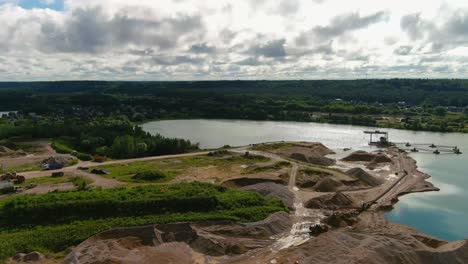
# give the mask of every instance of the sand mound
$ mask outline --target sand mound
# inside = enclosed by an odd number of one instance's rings
[[[360,263],[373,264],[395,264],[402,263],[425,264],[439,264],[452,263],[457,264],[468,263],[468,241],[453,242],[439,248],[435,249],[426,246],[414,238],[409,234],[401,233],[388,233],[383,232],[363,233],[358,233],[354,231],[329,231],[299,246],[278,253],[275,257],[276,263],[294,263],[294,261],[301,263],[327,264],[331,263],[348,264],[356,264]],[[273,257],[266,253],[261,256],[257,256],[255,260],[259,263],[267,263]],[[237,263],[254,263],[247,261],[234,262]]]
[[[292,153],[291,155],[290,153],[290,158],[300,161],[304,162],[308,162],[308,159],[305,154],[301,153]]]
[[[390,158],[384,154],[380,153],[378,154],[376,154],[374,158],[371,162],[376,163],[387,163],[392,161],[391,158]]]
[[[315,186],[322,178],[322,176],[320,175],[315,174],[313,175],[305,174],[296,179],[296,185],[301,188],[311,188]]]
[[[239,188],[256,184],[268,182],[285,185],[288,183],[286,181],[282,179],[261,178],[255,177],[257,178],[241,177],[241,178],[237,178],[231,179],[224,181],[221,185],[225,187],[235,188]]]
[[[252,223],[237,223],[230,221],[205,221],[193,223],[176,223],[129,228],[113,229],[91,237],[73,249],[63,262],[68,263],[155,263],[155,259],[159,263],[198,263],[194,260],[210,256],[236,255],[245,253],[250,250],[267,247],[274,242],[270,237],[289,230],[292,224],[289,214],[285,212],[276,212],[263,221]]]
[[[347,156],[342,159],[344,161],[364,161],[369,162],[373,159],[375,155],[371,153],[369,153],[365,151],[359,150],[360,151],[356,151]]]
[[[320,143],[315,143],[309,147],[312,153],[318,156],[325,156],[332,153],[332,151],[324,145]]]
[[[356,206],[355,202],[349,197],[341,192],[336,192],[335,194],[322,196],[312,199],[307,202],[305,206],[308,208],[315,209],[322,209],[337,210],[335,209],[354,207]]]
[[[371,153],[364,151],[359,150],[352,153],[346,157],[341,160],[346,161],[359,161],[375,163],[382,163],[391,162],[391,160],[389,157],[382,153]]]
[[[282,200],[285,205],[292,210],[293,206],[294,199],[294,195],[290,190],[289,192],[288,187],[287,187],[283,185],[271,182],[263,182],[265,183],[260,183],[243,187],[241,188],[244,190],[256,191],[257,192],[268,197],[278,198],[278,199]]]
[[[324,157],[309,157],[308,160],[308,162],[315,165],[324,166],[331,166],[335,164],[336,164],[336,160],[330,158]]]
[[[284,212],[277,212],[272,214],[264,220],[258,222],[242,224],[237,224],[227,221],[222,224],[218,224],[215,222],[210,222],[196,223],[195,225],[208,232],[226,237],[250,238],[263,239],[267,239],[274,235],[279,234],[285,231],[289,230],[292,224],[291,219],[288,213]]]
[[[353,176],[362,182],[363,182],[368,185],[374,187],[379,185],[383,183],[383,180],[380,179],[375,177],[368,173],[364,170],[360,168],[353,168],[346,171],[346,174]]]
[[[338,190],[343,184],[341,182],[334,180],[330,178],[323,178],[325,179],[321,179],[316,185],[314,185],[313,189],[318,192],[334,192]]]
[[[312,155],[310,156],[303,153],[291,153],[289,157],[296,160],[303,162],[310,163],[315,165],[324,166],[331,166],[335,164],[336,162],[336,160],[321,156],[316,156]]]

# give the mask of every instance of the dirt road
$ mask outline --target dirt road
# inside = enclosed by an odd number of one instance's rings
[[[123,183],[113,179],[106,178],[77,169],[80,167],[88,167],[108,165],[119,164],[126,164],[134,162],[145,161],[160,160],[164,159],[185,157],[201,155],[205,155],[209,153],[209,151],[202,151],[198,152],[179,154],[173,155],[155,156],[139,158],[119,160],[114,160],[100,163],[89,161],[80,161],[75,165],[58,170],[67,174],[84,177],[93,181],[93,186],[97,186],[106,188],[110,188],[118,186],[123,184]],[[25,179],[30,179],[42,177],[49,176],[51,175],[51,171],[31,171],[29,172],[20,173],[27,178]]]

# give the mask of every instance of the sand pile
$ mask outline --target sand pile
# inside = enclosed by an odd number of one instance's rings
[[[246,186],[248,186],[261,183],[270,182],[278,184],[286,185],[287,183],[284,179],[278,178],[272,178],[271,176],[267,176],[264,178],[259,177],[261,176],[257,176],[255,177],[244,177],[231,179],[224,181],[221,185],[225,187],[234,188],[240,188]]]
[[[332,153],[332,151],[324,145],[320,143],[316,143],[310,146],[309,147],[311,152],[316,155],[319,156],[325,156]]]
[[[212,223],[208,221],[200,223],[193,224],[198,227],[204,231],[209,232],[213,234],[220,235],[226,237],[240,237],[245,238],[268,239],[272,236],[283,232],[287,230],[292,226],[292,222],[290,216],[285,212],[279,212],[272,214],[264,220],[255,223],[237,224],[227,221],[222,224]]]
[[[290,230],[292,223],[289,215],[285,212],[276,212],[263,221],[252,223],[237,223],[230,221],[204,221],[193,223],[177,223],[128,228],[113,229],[94,236],[83,242],[72,250],[65,259],[64,263],[155,263],[155,259],[159,263],[198,263],[197,260],[210,256],[236,255],[245,253],[250,250],[267,247],[275,241],[270,237]]]
[[[383,182],[383,180],[375,177],[370,174],[361,168],[353,168],[346,171],[346,174],[350,175],[356,178],[360,181],[370,186],[374,187],[382,184]]]
[[[302,245],[278,253],[274,258],[276,263],[303,263],[326,264],[332,263],[347,264],[397,264],[401,263],[424,264],[445,264],[449,263],[458,264],[468,263],[468,241],[459,241],[448,243],[437,248],[433,248],[425,245],[412,236],[412,232],[405,230],[405,232],[397,231],[387,232],[382,230],[370,232],[347,231],[343,230],[334,230],[326,232]],[[274,257],[269,253],[265,253],[255,257],[255,262],[248,259],[242,261],[232,262],[245,264],[262,263],[268,263]]]
[[[307,155],[303,153],[299,153],[295,152],[290,154],[289,157],[296,160],[303,162],[310,163],[315,165],[324,166],[331,166],[335,164],[336,160],[321,156],[311,155]]]
[[[315,198],[308,201],[305,206],[308,208],[315,209],[320,209],[337,210],[335,209],[354,207],[356,206],[356,203],[349,197],[341,192],[336,192],[335,194],[331,195],[326,195]]]
[[[371,153],[364,151],[360,150],[352,153],[346,157],[341,160],[345,161],[349,161],[353,162],[354,161],[358,161],[376,163],[384,163],[393,161],[389,158],[389,157],[382,153]]]
[[[316,185],[314,185],[313,189],[318,192],[334,192],[338,190],[339,188],[343,186],[344,185],[340,182],[330,178],[323,178],[325,179],[321,179]]]
[[[322,166],[330,166],[335,164],[336,160],[325,157],[327,155],[333,153],[333,152],[321,143],[313,143],[311,144],[299,143],[292,146],[280,149],[274,152],[281,156],[291,158],[302,162],[309,163]]]
[[[243,187],[241,189],[246,190],[255,191],[267,197],[271,197],[276,198],[282,200],[285,205],[290,209],[293,209],[294,195],[291,191],[289,191],[288,187],[284,185],[275,183],[273,182],[263,182],[265,183],[260,183]]]
[[[304,173],[304,174],[299,177],[296,178],[296,185],[301,188],[311,188],[315,186],[322,178],[322,176],[317,174],[312,174],[312,175]]]

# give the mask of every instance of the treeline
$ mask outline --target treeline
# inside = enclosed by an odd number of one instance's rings
[[[468,80],[425,80],[393,79],[391,80],[360,80],[338,81],[325,80],[309,81],[216,81],[194,82],[74,82],[8,83],[0,84],[0,104],[7,110],[21,110],[23,114],[30,113],[51,117],[68,118],[77,117],[81,120],[91,121],[100,116],[126,115],[132,122],[142,122],[146,120],[195,118],[291,121],[317,122],[387,127],[447,132],[451,131],[468,132]],[[138,154],[143,146],[140,141],[132,142],[123,138],[130,151]],[[379,116],[395,116],[403,119],[399,123],[377,122]],[[465,106],[465,114],[447,115],[447,106],[459,107],[456,111],[462,111]],[[105,145],[110,148],[110,142]]]
[[[160,135],[152,135],[144,131],[138,126],[136,126],[124,116],[118,116],[116,117],[106,117],[96,118],[89,121],[76,118],[45,118],[38,121],[34,121],[27,119],[23,119],[14,124],[0,124],[0,138],[22,137],[39,138],[54,138],[52,146],[59,152],[73,154],[83,160],[89,160],[95,155],[112,157],[113,158],[129,158],[183,153],[193,150],[198,149],[198,144],[193,144],[187,140],[171,138],[167,138]]]
[[[181,94],[201,94],[242,95],[249,94],[253,95],[284,96],[309,96],[328,100],[338,98],[346,100],[356,100],[366,102],[375,102],[390,103],[402,101],[416,105],[427,103],[434,105],[453,106],[468,106],[468,80],[451,79],[395,79],[377,80],[367,79],[365,80],[307,80],[285,81],[209,81],[187,82],[114,82],[92,81],[68,81],[60,82],[0,83],[0,91],[5,90],[35,94],[59,94],[82,93],[123,94],[134,96],[143,95],[152,95],[176,97]]]
[[[143,186],[132,188],[121,188],[109,190],[93,190],[76,192],[54,193],[36,196],[20,196],[4,203],[0,208],[0,222],[2,226],[10,226],[16,228],[20,226],[69,223],[76,220],[131,216],[138,216],[173,213],[202,212],[229,210],[259,206],[276,206],[278,210],[285,209],[279,200],[269,200],[257,193],[235,190],[209,184],[197,183],[185,183],[163,187],[157,186]]]

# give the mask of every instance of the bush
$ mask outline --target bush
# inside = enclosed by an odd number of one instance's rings
[[[143,181],[152,182],[167,178],[168,176],[168,175],[161,171],[157,170],[153,170],[151,171],[147,171],[138,173],[132,177],[134,179],[139,181]]]
[[[63,154],[70,154],[74,152],[74,150],[67,146],[67,145],[60,141],[53,141],[51,145],[54,150],[58,153]]]
[[[89,154],[78,152],[73,152],[72,155],[83,161],[88,161],[93,160],[93,156],[92,156]]]
[[[90,182],[89,180],[79,177],[75,177],[72,179],[72,183],[77,187],[78,187],[78,190],[84,190],[88,189],[88,185]]]

